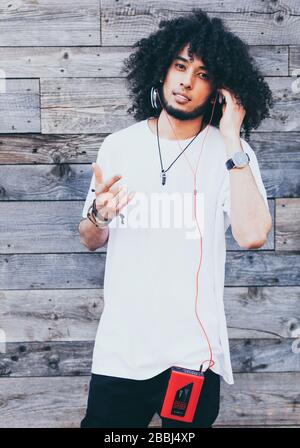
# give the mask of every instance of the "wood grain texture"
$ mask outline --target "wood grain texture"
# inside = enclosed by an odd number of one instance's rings
[[[52,165],[20,165],[16,166],[0,165],[0,196],[3,201],[19,201],[30,200],[34,201],[49,200],[85,200],[87,195],[92,175],[91,164],[82,165],[63,163]],[[272,176],[274,169],[269,169],[265,175],[265,170],[261,167],[261,172],[262,178],[265,183],[266,191],[268,196],[272,196],[272,192],[268,187],[275,180]],[[282,197],[286,195],[292,196],[296,195],[299,183],[297,179],[290,182],[291,191],[280,191]],[[292,167],[290,173],[291,175],[296,169]],[[20,185],[18,179],[22,178],[22,182]],[[0,206],[5,207],[4,202]],[[287,185],[285,185],[285,190],[287,189]],[[288,172],[284,177],[288,175]]]
[[[116,47],[112,46],[108,47],[97,46],[89,47],[65,47],[0,47],[1,68],[5,73],[7,78],[53,78],[82,77],[86,78],[125,77],[121,70],[124,59],[128,57],[133,50],[130,46],[126,47]],[[288,46],[273,45],[250,46],[249,51],[265,76],[288,76]]]
[[[77,341],[93,341],[103,309],[104,302],[103,289],[81,288],[83,289],[69,289],[1,290],[0,295],[1,312],[0,327],[5,331],[7,343],[17,343],[38,341],[42,342]],[[233,287],[225,286],[224,301],[229,339],[236,339],[294,339],[300,337],[300,318],[299,314],[300,294],[300,286],[284,287],[265,286]]]
[[[79,427],[85,412],[90,376],[78,376],[77,377],[27,378],[0,378],[0,391],[1,414],[0,427]],[[235,384],[230,386],[222,380],[220,410],[214,426],[289,426],[300,426],[300,401],[298,384],[300,380],[299,372],[286,372],[279,375],[275,373],[246,373],[234,375]],[[156,411],[148,427],[160,427],[162,422]]]
[[[3,217],[0,221],[0,253],[5,253],[9,254],[18,253],[54,253],[87,252],[87,248],[80,243],[79,229],[78,228],[82,213],[84,201],[45,201],[17,202],[13,201],[9,202],[2,201],[0,204],[0,213]],[[226,233],[226,244],[228,250],[247,250],[240,247],[233,237],[230,226]],[[267,250],[274,249],[274,226],[269,234],[267,242],[258,250]],[[274,206],[273,201],[269,201],[272,218],[274,223]],[[98,251],[102,252],[104,248],[99,248]],[[23,217],[20,224],[19,216]]]
[[[203,8],[209,16],[221,18],[229,29],[249,44],[254,45],[264,44],[277,45],[300,44],[300,15],[298,2],[294,1],[285,2],[259,1],[250,2],[236,1],[230,1],[226,2],[218,1],[213,2],[192,0],[187,2],[173,1],[164,2],[160,1],[149,2],[145,0],[137,0],[129,2],[125,0],[120,0],[117,7],[109,0],[103,0],[101,12],[102,45],[132,45],[138,40],[156,30],[161,20],[168,20],[191,12],[192,8],[199,7]]]
[[[54,342],[6,343],[6,353],[0,353],[0,377],[20,378],[27,377],[79,376],[89,375],[91,371],[94,341],[74,341],[70,342]],[[292,349],[293,339],[240,339],[230,340],[231,361],[234,373],[261,372],[298,372],[300,368],[300,357]]]
[[[6,79],[1,80],[0,99],[0,109],[1,113],[0,128],[0,133],[11,132],[40,132],[40,114],[39,91],[39,80],[35,79]],[[0,77],[3,78],[2,71]]]
[[[58,80],[54,79],[43,78],[41,81],[41,113],[42,133],[63,133],[65,134],[76,133],[80,128],[82,133],[111,133],[112,128],[117,125],[119,129],[124,128],[134,123],[134,118],[127,115],[127,110],[130,106],[129,96],[125,86],[125,80],[117,78],[104,79],[100,78],[88,78],[72,79],[62,78]]]
[[[160,11],[164,12],[167,8],[168,11],[176,11],[182,13],[190,11],[194,8],[201,8],[208,12],[210,11],[232,13],[244,13],[255,12],[269,14],[281,11],[285,11],[295,15],[300,15],[300,6],[298,0],[270,0],[264,1],[258,0],[254,0],[250,2],[243,0],[189,0],[184,1],[184,3],[180,0],[170,0],[166,3],[164,3],[160,0],[153,0],[150,2],[146,0],[136,0],[129,2],[125,0],[117,0],[118,5],[115,5],[107,0],[101,0],[102,17],[104,17],[105,12],[110,10],[119,15],[125,8],[133,14],[145,11],[153,12]]]
[[[276,201],[276,242],[275,242],[277,250],[286,251],[290,250],[299,251],[300,249],[300,198],[289,199],[291,198],[277,198]]]
[[[10,254],[0,255],[0,283],[3,289],[38,289],[43,288],[47,289],[92,288],[103,287],[104,270],[106,255],[97,251],[91,253],[49,254]],[[298,286],[300,273],[298,268],[300,259],[300,254],[289,252],[260,251],[255,249],[243,251],[228,251],[225,268],[225,286]]]
[[[296,77],[300,75],[300,46],[295,46],[291,45],[290,47],[289,45],[289,75],[294,77],[295,82],[296,80]],[[297,83],[296,81],[294,85],[298,88],[297,89],[299,93],[299,78]]]
[[[98,151],[101,147],[104,137],[109,134],[76,134],[68,135],[13,134],[9,135],[0,135],[0,163],[14,166],[0,166],[0,199],[16,200],[33,199],[33,193],[35,200],[62,199],[84,199],[88,189],[91,175],[91,163],[96,160]],[[278,132],[252,132],[249,142],[257,157],[265,187],[269,198],[280,197],[300,197],[300,179],[299,175],[300,163],[300,132],[294,132],[282,133]],[[15,184],[19,174],[16,169],[19,164],[22,171],[23,181],[27,186],[30,178],[30,186],[35,178],[35,189],[28,194],[28,188],[21,190],[22,185],[16,190]],[[65,171],[72,172],[63,191],[57,180],[58,174]],[[75,198],[73,190],[69,191],[68,184],[76,176],[76,194]],[[40,164],[46,165],[57,164],[57,169],[51,174],[52,167],[41,167]],[[75,166],[66,164],[89,164],[89,166],[82,166],[80,170],[75,170]],[[53,179],[49,186],[45,185],[44,177]],[[57,195],[52,193],[49,197],[49,188],[55,188]],[[113,130],[117,130],[116,123]],[[26,167],[21,166],[26,163]],[[80,196],[77,192],[79,188]]]
[[[103,309],[103,289],[75,289],[5,290],[0,290],[0,303],[1,308],[0,327],[5,333],[7,343],[27,342],[38,341],[42,342],[61,341],[75,342],[76,341],[94,341],[97,328]]]
[[[0,46],[16,46],[20,47],[27,46],[48,46],[50,42],[53,46],[72,45],[100,45],[100,17],[99,0],[65,0],[62,2],[58,0],[41,0],[37,1],[19,0],[10,2],[1,2],[0,11],[1,20],[0,37]]]

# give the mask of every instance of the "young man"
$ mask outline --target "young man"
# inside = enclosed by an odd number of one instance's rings
[[[133,99],[133,111],[138,122],[105,138],[93,167],[94,172],[79,226],[81,241],[91,252],[108,243],[104,284],[104,308],[96,337],[87,410],[80,427],[147,427],[155,412],[161,413],[172,365],[204,373],[204,381],[192,423],[162,416],[162,427],[211,427],[219,412],[220,378],[233,385],[233,380],[223,299],[226,251],[225,232],[230,224],[233,236],[241,248],[259,248],[265,243],[272,224],[265,190],[254,151],[240,135],[242,125],[246,136],[266,117],[272,100],[270,90],[248,54],[246,44],[226,30],[219,19],[210,19],[202,10],[194,10],[191,15],[174,20],[161,22],[159,31],[135,44],[139,49],[124,64]]]

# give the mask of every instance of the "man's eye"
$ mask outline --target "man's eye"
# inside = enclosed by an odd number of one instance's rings
[[[180,67],[184,68],[185,66],[183,64],[177,63],[175,65],[176,67]]]
[[[209,79],[209,76],[208,75],[204,73],[202,73],[198,74],[204,76],[204,79]]]

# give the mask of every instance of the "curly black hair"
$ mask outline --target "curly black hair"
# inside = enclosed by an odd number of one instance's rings
[[[159,80],[164,79],[171,64],[179,51],[189,44],[188,54],[191,58],[194,54],[205,63],[215,88],[225,88],[229,90],[236,96],[237,100],[245,108],[246,113],[241,130],[244,134],[244,138],[248,140],[251,130],[257,128],[263,119],[269,117],[269,108],[273,107],[273,101],[272,94],[254,60],[249,54],[248,45],[226,28],[221,19],[215,17],[210,19],[205,11],[195,7],[191,13],[171,20],[161,20],[157,31],[138,41],[132,47],[138,49],[124,60],[121,72],[126,74],[125,79],[133,105],[126,111],[138,121],[151,117],[156,117],[160,116],[161,108],[153,109],[151,105],[150,92],[152,87],[159,87]],[[217,102],[211,124],[218,127],[222,114],[222,105]],[[210,118],[212,105],[211,102],[203,117],[204,123],[208,123]]]

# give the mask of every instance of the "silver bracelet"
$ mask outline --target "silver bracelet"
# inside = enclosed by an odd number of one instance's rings
[[[112,218],[105,218],[101,215],[97,209],[95,203],[95,199],[92,204],[89,208],[87,214],[88,219],[93,223],[96,227],[101,228],[107,227],[109,223],[114,219]]]
[[[97,227],[102,228],[108,226],[108,224],[114,219],[112,218],[104,218],[97,210],[97,212],[95,215],[93,212],[93,215],[97,224]]]

